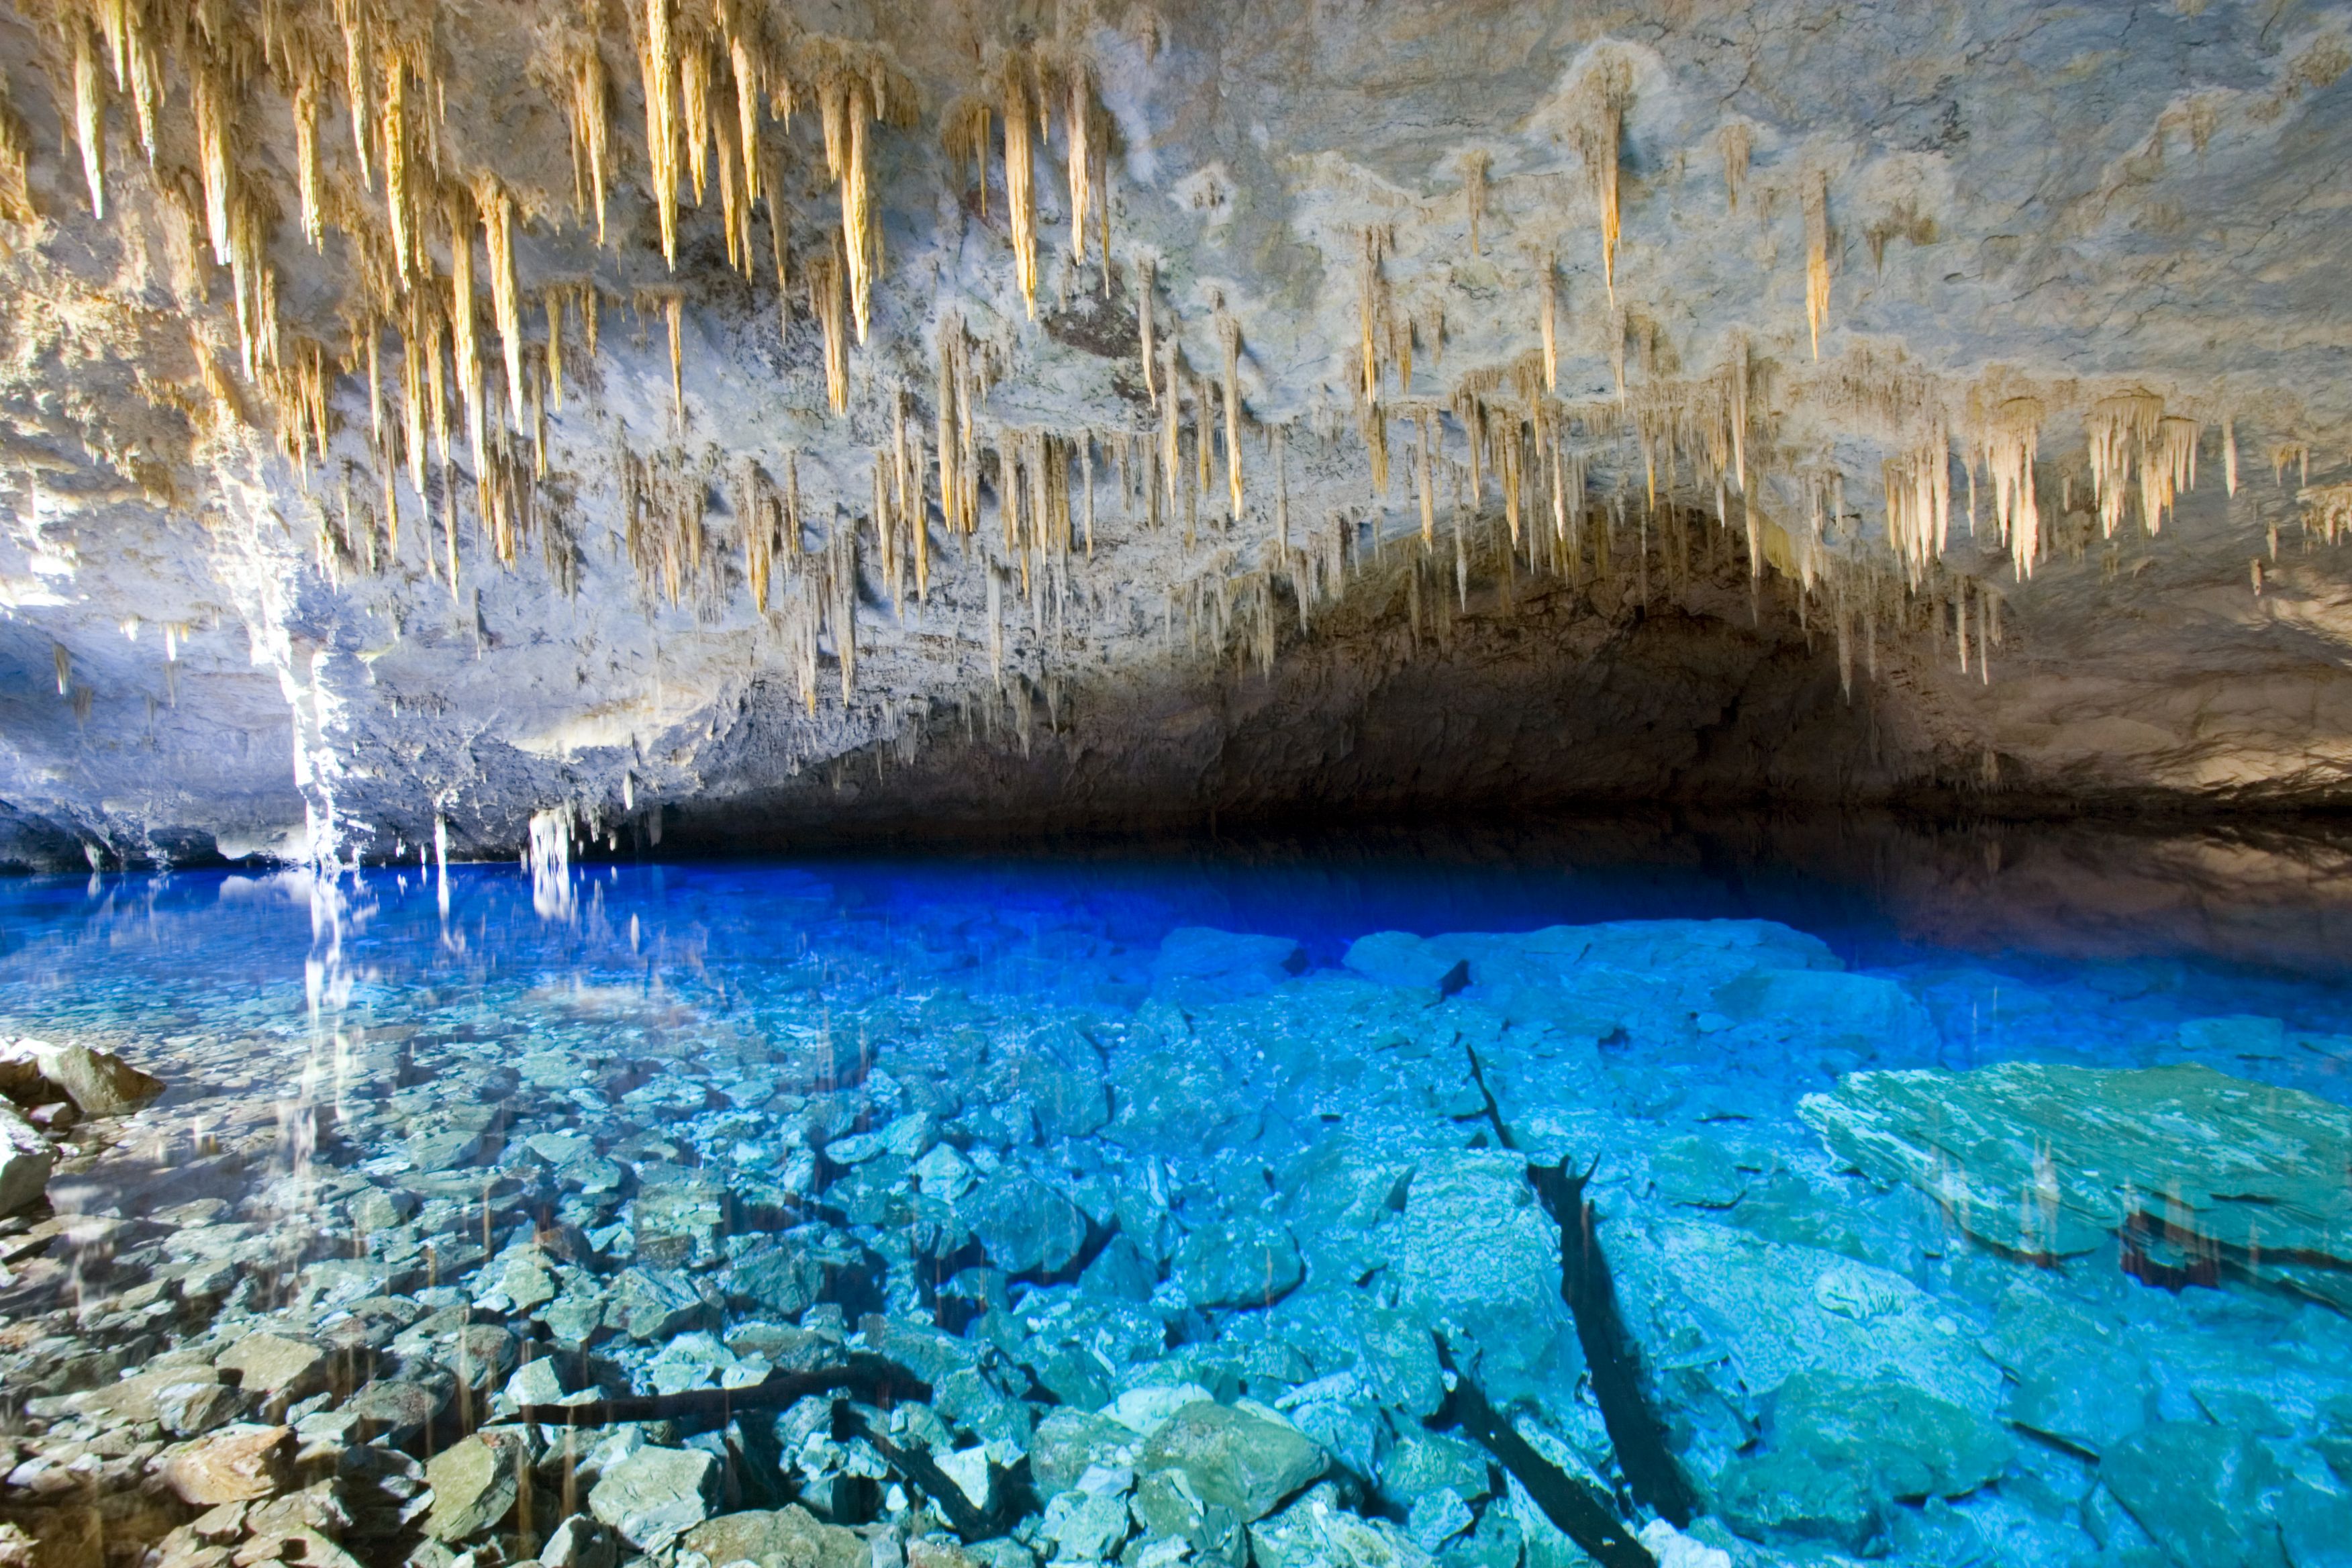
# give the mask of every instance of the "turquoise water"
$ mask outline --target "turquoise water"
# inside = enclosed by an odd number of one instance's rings
[[[114,1050],[166,1086],[138,1113],[62,1127],[47,1205],[6,1221],[0,1364],[20,1458],[0,1508],[37,1502],[46,1454],[144,1440],[173,1450],[281,1421],[347,1494],[337,1548],[367,1563],[610,1550],[621,1559],[795,1561],[783,1535],[845,1562],[1397,1563],[1772,1562],[2341,1563],[2352,1548],[2352,978],[2326,875],[2217,889],[2210,854],[1960,852],[1905,839],[1828,862],[1667,838],[1614,856],[1535,839],[1280,845],[1019,858],[374,870],[337,879],[215,872],[0,885],[0,1031]],[[275,1391],[241,1373],[207,1415],[104,1394],[150,1366],[224,1367],[261,1334],[317,1349],[323,1369]],[[538,1479],[460,1518],[425,1460],[512,1440]],[[862,1353],[888,1363],[893,1390],[780,1398],[778,1378]],[[669,1397],[572,1434],[520,1410],[625,1396]]]

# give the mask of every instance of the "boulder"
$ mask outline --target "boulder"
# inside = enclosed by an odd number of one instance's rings
[[[1873,1549],[1886,1534],[1891,1504],[1967,1495],[1999,1477],[2012,1454],[2012,1441],[2000,1427],[1954,1404],[1897,1381],[1866,1381],[1811,1372],[1793,1377],[1775,1391],[1768,1403],[1764,1440],[1759,1452],[1733,1461],[1716,1483],[1717,1506],[1727,1520],[1752,1537],[1821,1540],[1858,1554]]]
[[[239,1390],[275,1415],[281,1415],[288,1405],[328,1387],[330,1366],[329,1354],[316,1344],[266,1331],[240,1336],[214,1363],[218,1371],[237,1373]]]
[[[1352,943],[1342,960],[1344,967],[1378,983],[1409,989],[1431,991],[1441,998],[1454,994],[1470,984],[1470,966],[1467,959],[1440,948],[1435,950],[1422,937],[1400,931],[1381,931],[1364,936]]]
[[[162,1472],[166,1484],[184,1502],[200,1508],[267,1498],[283,1489],[289,1480],[294,1447],[292,1428],[281,1426],[240,1425],[226,1427],[197,1440],[166,1458]]]
[[[667,1341],[689,1329],[704,1316],[705,1303],[688,1281],[668,1271],[630,1268],[614,1278],[604,1309],[603,1322],[642,1342]]]
[[[2100,1460],[2099,1479],[2174,1563],[2194,1568],[2279,1568],[2277,1525],[2264,1501],[2282,1479],[2262,1446],[2248,1435],[2200,1422],[2164,1421],[2151,1424],[2111,1447]]]
[[[639,1448],[603,1471],[589,1495],[590,1511],[630,1545],[648,1553],[665,1550],[681,1534],[711,1516],[719,1488],[720,1468],[714,1456],[702,1450],[649,1447]]]
[[[1197,1401],[1176,1413],[1150,1437],[1137,1463],[1141,1470],[1173,1469],[1182,1472],[1202,1501],[1228,1508],[1245,1524],[1262,1518],[1326,1472],[1328,1462],[1321,1448],[1296,1429],[1256,1415],[1208,1401]]]
[[[541,1568],[614,1568],[619,1553],[612,1533],[586,1515],[573,1514],[560,1522],[548,1537],[538,1558]]]
[[[1191,1233],[1178,1247],[1174,1275],[1191,1306],[1201,1308],[1267,1306],[1298,1286],[1305,1274],[1298,1249],[1289,1232],[1279,1225],[1243,1217],[1222,1226],[1204,1227]]]
[[[1087,1215],[1058,1191],[1008,1168],[978,1184],[956,1206],[956,1213],[984,1247],[992,1263],[1010,1276],[1052,1276],[1066,1270],[1079,1257],[1087,1237]]]
[[[1832,1093],[1806,1096],[1799,1111],[1835,1152],[1884,1184],[1907,1183],[1934,1196],[1972,1237],[2002,1251],[2042,1260],[2090,1252],[2119,1232],[2158,1265],[2222,1267],[2221,1276],[2251,1275],[2352,1311],[2352,1187],[2342,1177],[2352,1160],[2352,1110],[2292,1089],[2233,1078],[2200,1065],[2114,1070],[2017,1062],[1961,1073],[1929,1070],[1848,1074]]]
[[[497,1525],[515,1505],[519,1493],[519,1459],[527,1466],[527,1445],[519,1430],[491,1431],[471,1434],[433,1458],[425,1466],[425,1479],[435,1499],[425,1524],[425,1533],[436,1542],[455,1542],[480,1534]]]
[[[1327,1494],[1329,1489],[1320,1488],[1281,1513],[1253,1525],[1249,1532],[1255,1563],[1261,1568],[1435,1568],[1435,1559],[1390,1521],[1365,1519],[1340,1509]]]
[[[1830,970],[1759,968],[1718,986],[1712,994],[1713,1010],[1736,1023],[1792,1023],[1801,1025],[1809,1046],[1851,1048],[1867,1057],[1877,1053],[1910,1057],[1931,1052],[1938,1037],[1933,1023],[1922,1005],[1894,980]]]
[[[0,1216],[15,1214],[38,1202],[43,1197],[56,1159],[53,1148],[41,1132],[7,1103],[0,1102]]]
[[[824,1281],[824,1265],[806,1249],[787,1241],[749,1250],[736,1259],[728,1277],[729,1297],[740,1304],[777,1317],[794,1320],[817,1301]]]
[[[118,1055],[74,1044],[61,1046],[27,1037],[0,1045],[0,1093],[27,1102],[63,1095],[84,1117],[111,1117],[130,1114],[161,1096],[165,1087],[163,1081],[131,1066]]]
[[[1307,968],[1305,951],[1296,940],[1284,937],[1233,933],[1205,927],[1181,927],[1168,933],[1151,965],[1153,993],[1182,1005],[1202,1005],[1234,1000],[1267,992]]]
[[[750,1562],[772,1568],[867,1568],[874,1556],[866,1540],[849,1529],[820,1521],[797,1504],[775,1511],[748,1510],[722,1515],[690,1527],[677,1538],[678,1552],[698,1553],[716,1565]]]

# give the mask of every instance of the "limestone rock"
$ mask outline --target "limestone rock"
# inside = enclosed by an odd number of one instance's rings
[[[866,1541],[852,1530],[821,1521],[797,1504],[775,1511],[748,1510],[721,1515],[692,1527],[678,1538],[679,1552],[699,1552],[714,1564],[747,1562],[786,1568],[868,1568],[873,1554]]]
[[[984,1247],[992,1263],[1010,1276],[1050,1276],[1066,1269],[1078,1257],[1087,1237],[1087,1220],[1083,1212],[1059,1193],[1034,1179],[1005,1170],[982,1182],[956,1205],[956,1211]]]
[[[257,1333],[242,1336],[214,1363],[216,1370],[239,1374],[239,1390],[268,1408],[281,1414],[289,1405],[326,1388],[331,1366],[327,1352],[316,1345],[279,1334]]]
[[[1197,1005],[1234,999],[1265,992],[1307,967],[1304,952],[1294,939],[1266,935],[1241,934],[1202,927],[1181,927],[1165,936],[1151,968],[1154,992],[1181,1003]]]
[[[0,1217],[16,1213],[41,1200],[55,1162],[55,1152],[46,1138],[12,1106],[0,1101]]]
[[[1137,1462],[1142,1469],[1181,1469],[1204,1501],[1227,1507],[1244,1523],[1259,1520],[1325,1472],[1328,1460],[1317,1445],[1292,1427],[1225,1405],[1202,1400],[1179,1410],[1150,1440]]]
[[[665,1549],[681,1533],[711,1516],[719,1489],[719,1463],[709,1454],[700,1450],[648,1447],[636,1450],[602,1472],[589,1496],[590,1510],[598,1521],[611,1527],[628,1544],[648,1552]]]
[[[1255,1562],[1262,1568],[1435,1568],[1435,1560],[1402,1530],[1389,1521],[1361,1518],[1339,1508],[1319,1489],[1282,1512],[1252,1525],[1249,1532]]]
[[[1175,1277],[1191,1304],[1201,1309],[1269,1304],[1295,1289],[1305,1275],[1298,1250],[1289,1232],[1281,1226],[1250,1218],[1192,1232],[1179,1247],[1175,1262]]]
[[[519,1492],[518,1458],[527,1461],[527,1446],[520,1431],[510,1430],[472,1433],[426,1462],[425,1479],[435,1499],[425,1526],[428,1537],[450,1543],[476,1536],[498,1524],[515,1505]]]
[[[1443,950],[1433,951],[1423,938],[1402,931],[1382,931],[1362,937],[1352,942],[1342,960],[1345,968],[1383,984],[1433,992],[1440,997],[1450,995],[1470,983],[1469,960]]]
[[[586,1515],[573,1514],[562,1521],[550,1533],[538,1559],[541,1568],[613,1568],[619,1555],[613,1533]]]
[[[2168,1236],[2218,1255],[2227,1272],[2254,1276],[2352,1310],[2352,1188],[2341,1177],[2352,1160],[2352,1111],[2297,1090],[2232,1078],[2200,1065],[2114,1070],[2019,1062],[1958,1074],[1928,1070],[1848,1074],[1832,1094],[1806,1096],[1799,1110],[1835,1152],[1885,1183],[1906,1182],[1937,1197],[1975,1237],[2005,1251],[2040,1258],[2086,1253],[2120,1231],[2162,1262],[2195,1263],[2168,1247]]]
[[[2118,1442],[2101,1458],[2100,1480],[2175,1563],[2207,1568],[2277,1568],[2276,1521],[2265,1500],[2280,1481],[2263,1448],[2245,1435],[2200,1423],[2158,1422]]]
[[[1884,1537],[1891,1504],[1966,1495],[1999,1477],[2011,1452],[2011,1440],[1998,1427],[1959,1406],[1901,1383],[1860,1381],[1830,1373],[1803,1373],[1780,1385],[1769,1401],[1764,1442],[1759,1453],[1735,1461],[1717,1484],[1722,1515],[1750,1535],[1822,1540],[1859,1553]]]
[[[283,1489],[289,1479],[294,1436],[289,1426],[242,1425],[223,1428],[167,1457],[162,1472],[168,1486],[186,1503],[200,1507],[268,1498]]]
[[[130,1114],[163,1094],[164,1082],[131,1065],[118,1055],[77,1044],[58,1045],[35,1039],[22,1038],[0,1045],[0,1055],[31,1067],[49,1091],[65,1096],[84,1117],[111,1117]]]

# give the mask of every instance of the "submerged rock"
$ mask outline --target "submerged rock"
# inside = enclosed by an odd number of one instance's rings
[[[56,1161],[53,1148],[41,1132],[9,1105],[0,1101],[0,1217],[16,1213],[41,1200]]]
[[[678,1537],[677,1544],[680,1553],[699,1553],[714,1564],[750,1563],[761,1564],[781,1563],[789,1568],[866,1568],[875,1560],[866,1542],[848,1528],[823,1522],[796,1504],[774,1511],[749,1510],[726,1514],[692,1526]]]
[[[287,1426],[242,1426],[225,1428],[167,1458],[162,1471],[166,1483],[184,1502],[201,1507],[267,1498],[281,1490],[289,1478],[294,1446],[293,1432]]]
[[[1328,1461],[1317,1445],[1289,1426],[1210,1401],[1198,1401],[1175,1413],[1151,1437],[1137,1463],[1144,1469],[1174,1469],[1182,1472],[1202,1501],[1229,1509],[1244,1523],[1257,1521],[1325,1472]]]
[[[1784,1384],[1769,1400],[1765,1440],[1759,1453],[1735,1460],[1717,1481],[1717,1503],[1724,1516],[1748,1535],[1822,1540],[1860,1553],[1885,1537],[1891,1503],[1967,1495],[1999,1477],[2011,1454],[2011,1441],[1998,1426],[1951,1403],[1895,1381],[1864,1382],[1827,1373],[1803,1373]]]
[[[711,1517],[719,1485],[719,1465],[711,1454],[701,1450],[647,1447],[629,1454],[602,1472],[588,1498],[592,1514],[631,1545],[647,1552],[662,1551],[686,1531]]]
[[[118,1055],[77,1044],[58,1045],[28,1037],[0,1043],[0,1092],[30,1103],[37,1099],[64,1097],[85,1117],[113,1117],[130,1114],[161,1096],[166,1088],[163,1081],[131,1065]]]
[[[2352,1311],[2352,1111],[2297,1090],[2232,1078],[2199,1065],[2116,1070],[2009,1062],[1966,1074],[1927,1070],[1849,1074],[1832,1093],[1806,1096],[1799,1112],[1839,1155],[1884,1183],[1908,1183],[1937,1198],[1974,1238],[2011,1254],[2042,1259],[2091,1252],[2116,1234],[2152,1266],[2209,1281],[2223,1273],[2263,1279]]]

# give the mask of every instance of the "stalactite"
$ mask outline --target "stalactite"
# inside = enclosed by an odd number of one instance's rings
[[[1724,175],[1727,205],[1732,212],[1737,212],[1752,158],[1754,147],[1754,128],[1745,121],[1734,121],[1725,126],[1719,133],[1719,144],[1724,164]]]
[[[449,314],[455,374],[466,405],[469,434],[469,449],[477,479],[481,480],[485,471],[485,414],[476,330],[472,234],[475,221],[463,211],[467,197],[454,192],[448,196],[446,216],[451,257]]]
[[[1541,269],[1539,329],[1545,391],[1556,394],[1558,383],[1556,258],[1546,257]]]
[[[494,176],[478,176],[473,188],[480,215],[492,296],[494,320],[499,331],[510,406],[519,409],[522,406],[522,321],[513,249],[514,205],[512,195]]]
[[[2238,452],[2234,431],[2234,416],[2225,416],[2223,421],[2222,438],[2225,469],[2225,485],[2227,495],[2233,499],[2238,490]]]
[[[1884,470],[1888,542],[1915,585],[1922,582],[1947,545],[1949,512],[1949,461],[1948,439],[1940,430],[1903,455],[1885,460]]]
[[[1071,221],[1071,253],[1074,263],[1084,263],[1086,252],[1085,237],[1086,219],[1092,204],[1091,181],[1093,155],[1094,87],[1091,71],[1083,61],[1073,61],[1068,68],[1067,148],[1066,163]]]
[[[2132,392],[2101,399],[2093,405],[2084,416],[2095,503],[2104,537],[2111,539],[2124,517],[2134,462],[2145,463],[2163,416],[2163,398],[2146,392]]]
[[[1381,361],[1376,336],[1381,287],[1381,266],[1383,242],[1380,229],[1369,228],[1362,231],[1362,256],[1360,299],[1360,400],[1367,405],[1377,399],[1380,388]]]
[[[848,402],[847,331],[842,291],[842,276],[837,244],[804,265],[803,270],[810,289],[812,313],[818,318],[824,335],[824,361],[828,407],[836,416],[846,413]]]
[[[1481,253],[1481,227],[1486,198],[1487,175],[1490,168],[1490,156],[1483,151],[1474,151],[1464,157],[1464,189],[1471,253],[1475,257]]]
[[[1181,478],[1179,446],[1181,417],[1179,368],[1181,350],[1177,338],[1169,338],[1164,353],[1162,384],[1164,388],[1160,411],[1160,428],[1161,443],[1160,464],[1167,504],[1171,508],[1177,503]]]
[[[1984,441],[1986,466],[1993,482],[1995,521],[2020,581],[2031,576],[2040,551],[2040,523],[2033,472],[2043,407],[2038,399],[2016,396],[2001,403]]]
[[[384,89],[381,124],[384,164],[387,223],[392,237],[395,272],[404,285],[413,273],[420,269],[415,234],[411,229],[408,130],[406,108],[407,68],[404,61],[396,55],[387,55],[383,63]]]
[[[1804,186],[1803,209],[1807,262],[1806,302],[1813,360],[1820,361],[1820,334],[1828,319],[1830,290],[1828,255],[1829,234],[1826,202],[1827,174],[1814,171]]]
[[[68,12],[62,20],[69,35],[74,97],[74,124],[93,217],[102,221],[105,216],[105,185],[106,167],[104,129],[105,92],[89,26],[79,15]]]
[[[1003,156],[1009,221],[1017,279],[1030,319],[1035,318],[1036,265],[1035,224],[1032,182],[1034,172],[1032,143],[1033,110],[1027,85],[1016,62],[1007,66],[1003,78],[1001,111],[1003,123]]]
[[[662,249],[666,261],[673,271],[677,263],[678,109],[678,72],[670,0],[644,0],[644,28],[637,41],[645,108],[648,171],[658,216]]]
[[[1425,551],[1434,544],[1434,498],[1433,441],[1433,411],[1424,409],[1418,412],[1415,422],[1418,435],[1418,488],[1422,542]]]
[[[1244,485],[1239,431],[1240,409],[1237,373],[1241,339],[1239,321],[1219,305],[1217,321],[1223,354],[1223,395],[1225,446],[1231,520],[1237,522],[1243,514]]]
[[[872,285],[879,265],[879,228],[874,210],[868,167],[867,126],[882,113],[868,77],[845,63],[829,68],[819,88],[825,153],[829,175],[839,182],[843,243],[853,321],[858,343],[866,342],[870,320]]]
[[[711,145],[715,138],[711,101],[713,65],[706,42],[698,39],[680,40],[677,50],[679,125],[682,135],[688,184],[697,206],[703,204],[709,181]]]
[[[216,264],[229,265],[233,262],[232,206],[235,193],[231,121],[236,109],[225,74],[208,57],[200,55],[190,63],[190,81],[210,243]]]
[[[2194,487],[2197,449],[2202,428],[2197,421],[2177,416],[2159,418],[2154,435],[2141,456],[2142,523],[2150,536],[2159,532],[2165,513],[2173,508],[2180,492]]]
[[[673,392],[674,416],[677,429],[682,433],[686,426],[687,416],[683,399],[682,353],[682,296],[675,290],[665,293],[661,302],[667,330]]]
[[[1583,84],[1577,119],[1571,129],[1571,140],[1585,165],[1590,187],[1598,205],[1605,284],[1610,300],[1614,303],[1614,258],[1620,235],[1620,160],[1624,118],[1634,101],[1631,62],[1614,53],[1594,60]]]
[[[1155,268],[1152,259],[1144,256],[1136,261],[1139,324],[1141,363],[1148,398],[1153,410],[1158,412],[1160,402],[1159,380],[1156,374],[1153,302]]]
[[[561,414],[563,408],[564,388],[563,326],[565,289],[551,288],[541,291],[541,305],[546,323],[546,370],[549,397],[554,412]]]

